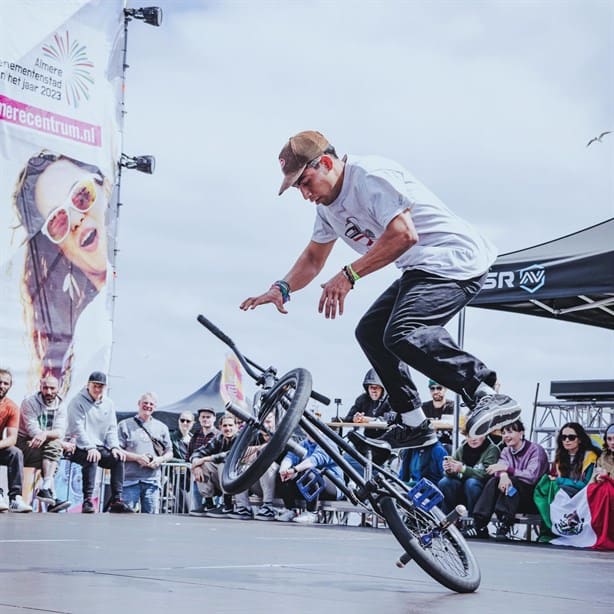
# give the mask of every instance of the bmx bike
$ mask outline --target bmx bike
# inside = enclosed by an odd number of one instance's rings
[[[247,373],[258,387],[251,412],[229,401],[225,408],[245,423],[226,457],[222,477],[222,485],[225,492],[233,494],[246,490],[261,477],[275,460],[289,449],[301,458],[306,453],[294,437],[301,430],[325,450],[348,478],[347,484],[328,469],[312,469],[302,474],[296,483],[306,500],[313,500],[323,487],[323,475],[329,478],[344,494],[351,503],[383,518],[403,550],[396,564],[401,567],[413,560],[431,577],[449,589],[461,593],[473,592],[479,587],[481,577],[478,565],[464,538],[455,525],[457,519],[467,513],[461,505],[446,516],[437,505],[443,498],[435,486],[424,479],[412,488],[382,466],[391,450],[355,447],[306,409],[310,397],[328,406],[330,399],[312,389],[312,376],[305,368],[296,368],[279,377],[274,367],[263,368],[243,355],[230,338],[204,316],[198,315],[198,321],[232,350]],[[344,453],[351,456],[364,471],[359,472],[344,457]]]

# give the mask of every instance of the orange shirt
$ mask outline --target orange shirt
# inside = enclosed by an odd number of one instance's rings
[[[6,397],[0,402],[0,438],[5,428],[18,428],[19,424],[19,408],[13,401]]]

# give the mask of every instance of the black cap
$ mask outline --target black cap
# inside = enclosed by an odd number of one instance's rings
[[[215,418],[216,414],[216,413],[214,409],[210,407],[202,407],[204,408],[199,408],[197,411],[197,415],[199,415],[203,412],[207,412],[212,414]]]
[[[107,379],[106,375],[102,372],[98,371],[95,371],[90,374],[88,381],[88,383],[97,383],[105,385],[107,385]]]

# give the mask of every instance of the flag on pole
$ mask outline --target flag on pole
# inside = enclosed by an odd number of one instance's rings
[[[225,403],[232,402],[246,410],[248,406],[243,389],[242,378],[242,368],[240,363],[233,352],[226,355],[225,362],[220,383],[220,395]]]

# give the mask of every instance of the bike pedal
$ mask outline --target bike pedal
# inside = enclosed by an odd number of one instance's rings
[[[418,508],[426,512],[428,512],[434,507],[443,501],[444,497],[440,490],[431,482],[425,478],[421,478],[408,492],[408,496]]]
[[[311,502],[325,489],[325,483],[320,473],[312,469],[309,469],[302,474],[296,481],[296,485],[299,491],[306,501]]]

